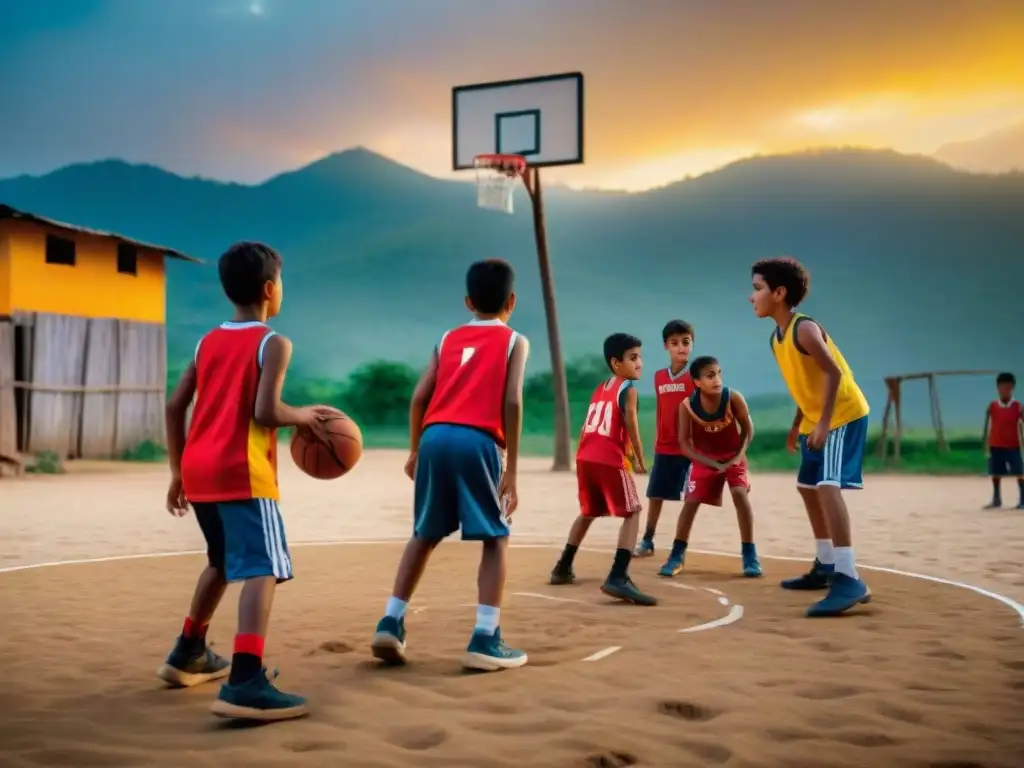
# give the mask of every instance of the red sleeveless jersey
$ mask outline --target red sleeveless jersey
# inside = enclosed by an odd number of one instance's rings
[[[275,332],[261,322],[229,322],[208,333],[197,346],[195,360],[197,377],[196,396],[182,460],[182,482],[186,497],[197,502],[242,500],[256,498],[278,499],[276,430],[256,425],[253,416],[265,344]]]
[[[684,370],[673,376],[669,368],[656,371],[654,378],[654,384],[656,396],[656,418],[657,430],[655,446],[655,454],[681,455],[678,431],[678,412],[683,403],[694,391],[694,385],[688,372]]]
[[[1020,448],[1020,424],[1022,420],[1022,404],[1016,400],[1011,400],[1006,403],[996,400],[989,405],[990,428],[989,443],[990,447],[1009,449]]]
[[[505,448],[504,401],[509,359],[518,334],[499,320],[476,320],[445,333],[437,349],[438,363],[435,387],[423,421],[423,427],[441,423],[473,427],[490,434],[501,447]]]
[[[625,390],[632,386],[633,382],[613,377],[597,387],[594,391],[579,441],[576,458],[578,462],[586,462],[626,467],[626,454],[629,441],[621,402]]]
[[[700,393],[695,391],[685,404],[691,417],[691,434],[694,447],[696,451],[712,459],[723,460],[731,459],[739,452],[742,442],[739,426],[732,412],[729,389],[724,388],[722,392],[722,402],[716,413],[710,414],[703,411],[700,401]]]

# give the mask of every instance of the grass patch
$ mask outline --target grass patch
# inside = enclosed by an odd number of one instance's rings
[[[149,440],[142,442],[135,446],[124,451],[121,457],[123,461],[136,462],[163,462],[167,457],[167,452],[165,448]]]

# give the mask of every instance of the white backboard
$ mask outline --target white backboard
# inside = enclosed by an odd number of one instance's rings
[[[576,72],[532,78],[458,86],[452,89],[453,167],[456,171],[474,168],[474,157],[483,154],[517,154],[525,156],[530,165],[541,167],[584,163],[583,74]]]

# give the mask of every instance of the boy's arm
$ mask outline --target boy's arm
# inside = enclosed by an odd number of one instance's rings
[[[842,373],[827,347],[821,327],[816,322],[801,322],[797,329],[797,340],[801,346],[821,369],[825,374],[825,389],[823,393],[822,409],[819,424],[830,425],[832,418]]]
[[[984,418],[982,438],[983,446],[983,450],[988,451],[989,429],[991,414],[991,403],[986,409]]]
[[[275,333],[266,342],[263,354],[262,368],[257,389],[253,418],[259,426],[274,429],[284,427],[309,425],[318,418],[316,409],[290,407],[281,401],[281,394],[285,377],[292,355],[292,344],[288,338]]]
[[[633,452],[633,463],[635,470],[640,473],[646,473],[646,466],[644,461],[643,450],[639,428],[638,406],[639,396],[635,386],[630,386],[625,391],[624,418],[630,445]]]
[[[730,404],[741,433],[741,447],[730,463],[737,463],[745,458],[745,453],[752,440],[754,434],[752,421],[748,407],[742,395],[738,391],[730,390]]]
[[[798,406],[793,422],[791,426],[791,431],[795,431],[798,430],[803,420],[804,416],[802,412]]]
[[[422,374],[414,390],[410,403],[409,415],[410,435],[410,453],[417,454],[422,434],[423,428],[422,424],[436,385],[438,365],[438,352],[435,348],[427,367]]]
[[[514,479],[517,475],[523,417],[523,389],[525,378],[525,370],[529,352],[529,342],[523,335],[517,335],[508,363],[504,404],[504,427],[506,442],[506,460],[504,472]]]
[[[678,430],[680,449],[684,455],[692,461],[699,462],[717,470],[723,470],[725,465],[696,451],[692,438],[692,426],[689,407],[685,401],[679,408]]]
[[[186,422],[188,409],[194,397],[196,389],[196,368],[194,362],[190,362],[184,371],[174,391],[168,400],[165,409],[165,416],[168,458],[173,478],[181,478],[181,462],[186,439]]]

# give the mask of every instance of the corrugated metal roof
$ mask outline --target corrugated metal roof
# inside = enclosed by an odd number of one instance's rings
[[[199,264],[204,263],[200,259],[189,256],[179,251],[160,245],[143,242],[116,233],[89,228],[58,221],[25,211],[21,211],[4,204],[0,203],[0,220],[7,219],[15,219],[49,226],[71,232],[79,233],[97,237],[111,239],[138,247],[157,251],[168,257]]]

